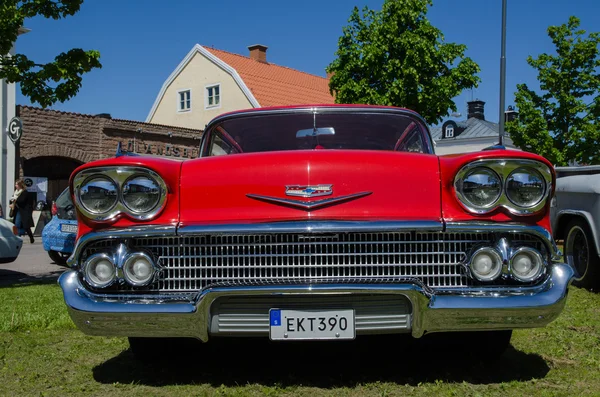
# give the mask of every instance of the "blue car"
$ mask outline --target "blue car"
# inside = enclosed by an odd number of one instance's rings
[[[42,232],[42,240],[44,249],[47,251],[51,259],[58,265],[65,265],[68,258],[74,250],[75,241],[77,232],[77,224],[74,206],[69,193],[69,189],[65,189],[60,195],[52,207],[52,219],[44,228]]]

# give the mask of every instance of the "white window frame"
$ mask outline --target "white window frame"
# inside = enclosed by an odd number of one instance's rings
[[[454,126],[452,125],[446,125],[444,129],[444,134],[445,138],[454,138]]]
[[[178,113],[190,112],[192,109],[192,90],[190,89],[183,89],[177,91],[177,102],[176,104]],[[190,104],[188,109],[182,109],[181,106],[181,94],[186,92],[189,92],[189,100]]]
[[[205,88],[204,92],[205,98],[205,109],[214,109],[219,108],[221,107],[222,99],[222,91],[220,88],[220,83],[218,83],[214,84],[206,85]],[[219,103],[217,104],[209,105],[209,89],[214,87],[218,87],[219,91]]]

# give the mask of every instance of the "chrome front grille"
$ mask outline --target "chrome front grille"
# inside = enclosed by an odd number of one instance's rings
[[[454,289],[471,286],[474,282],[466,273],[465,263],[474,246],[493,243],[496,239],[495,233],[431,232],[402,231],[397,232],[296,234],[234,234],[132,238],[126,243],[133,249],[143,249],[152,251],[163,270],[158,283],[151,288],[163,292],[197,291],[212,285],[284,284],[299,283],[386,283],[417,279],[430,288]],[[511,244],[532,246],[544,252],[544,244],[537,237],[522,233],[510,235]],[[121,240],[101,240],[90,244],[84,251],[83,259],[96,252],[109,250],[118,244]]]

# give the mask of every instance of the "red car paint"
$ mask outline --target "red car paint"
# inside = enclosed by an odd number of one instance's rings
[[[422,220],[437,221],[441,220],[440,203],[440,182],[437,157],[433,155],[395,152],[346,150],[311,150],[303,151],[260,153],[213,157],[185,162],[182,167],[181,186],[181,222],[183,226],[218,222],[231,223],[266,222],[300,220]],[[330,197],[344,196],[362,192],[371,192],[371,194],[354,200],[311,211],[277,205],[250,198],[246,194],[253,194],[285,199],[285,185],[312,185],[332,184],[333,193]],[[323,199],[318,198],[297,198],[307,202]]]

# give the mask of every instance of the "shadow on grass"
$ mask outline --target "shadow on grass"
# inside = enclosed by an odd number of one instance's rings
[[[538,355],[524,353],[511,347],[496,361],[487,361],[467,357],[465,352],[444,353],[427,339],[414,340],[407,336],[385,337],[362,337],[353,342],[323,343],[273,343],[263,340],[221,340],[202,345],[188,343],[179,347],[181,355],[148,362],[138,361],[129,349],[93,369],[94,378],[99,382],[109,384],[117,382],[127,384],[131,383],[155,386],[179,384],[203,384],[233,386],[249,384],[284,387],[301,386],[325,388],[350,387],[372,382],[387,382],[412,385],[440,380],[447,382],[482,384],[528,380],[545,377],[549,370],[547,363]]]
[[[0,288],[5,287],[16,287],[27,286],[35,284],[51,284],[56,283],[58,278],[67,268],[40,275],[31,275],[18,271],[0,268]]]

